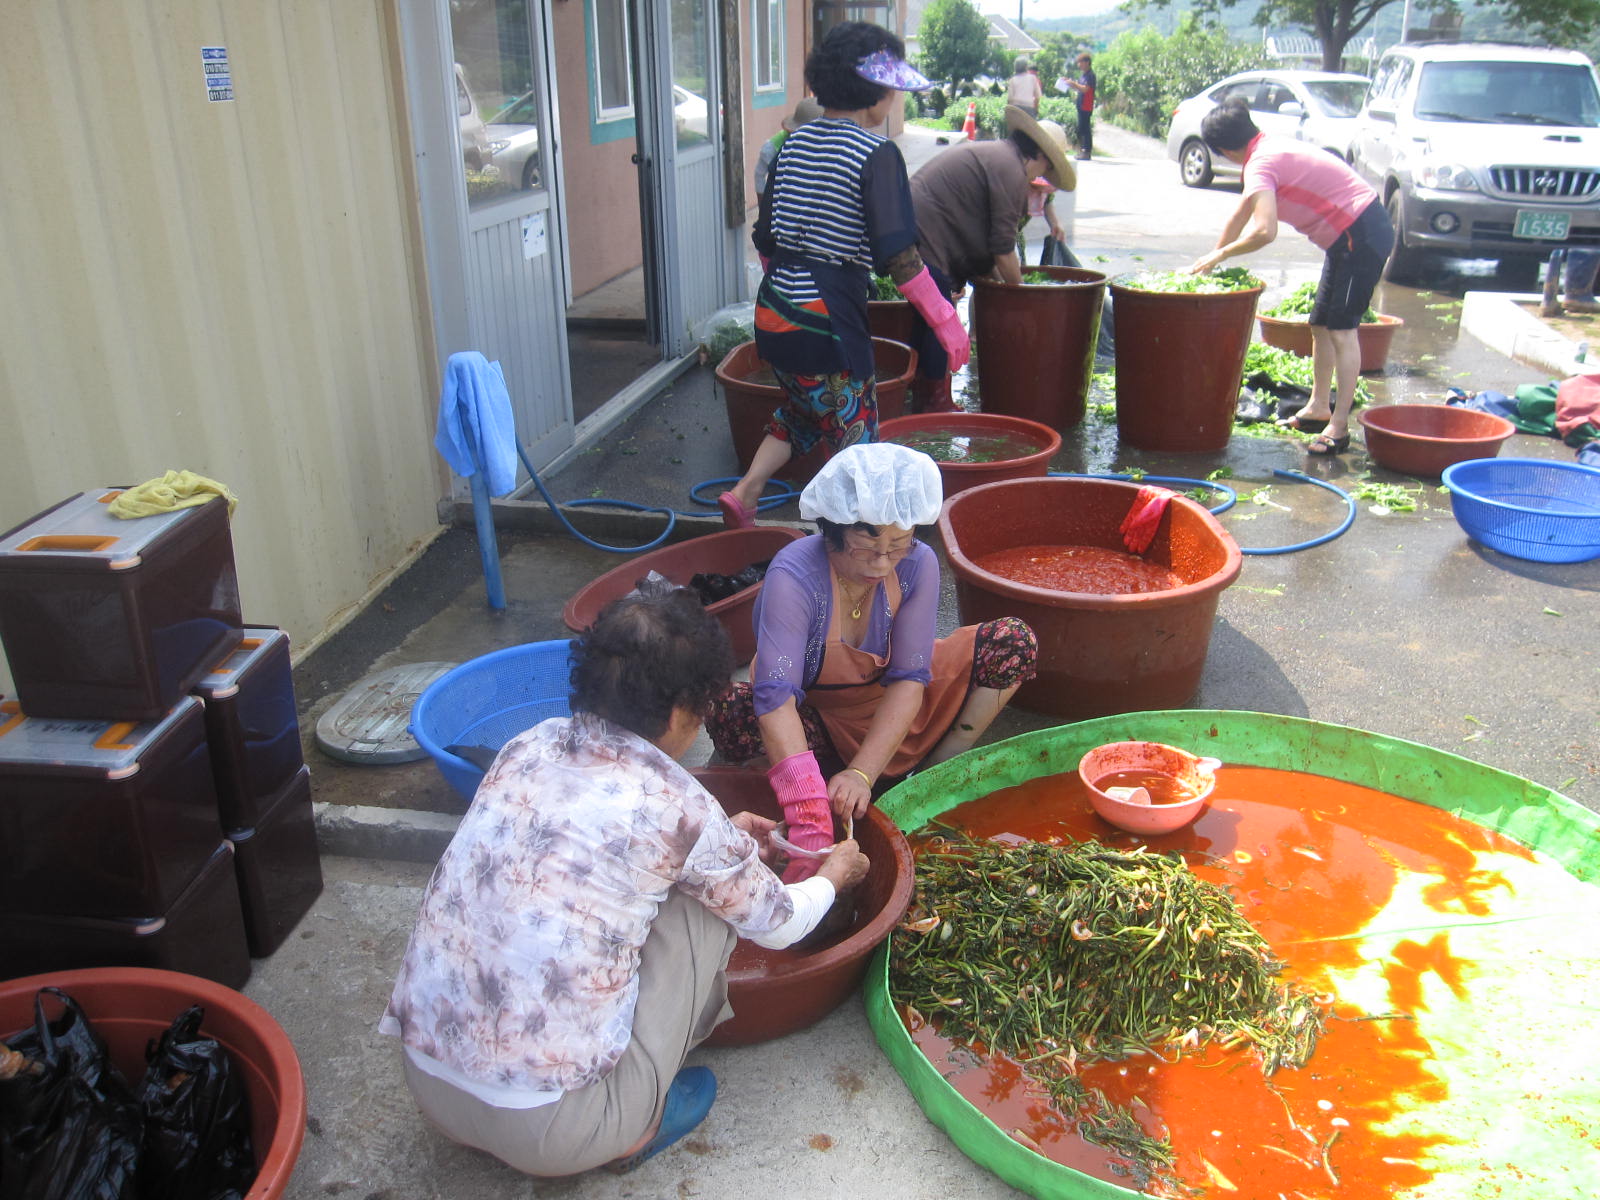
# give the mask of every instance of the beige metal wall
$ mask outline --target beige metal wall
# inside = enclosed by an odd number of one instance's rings
[[[223,480],[242,498],[232,527],[247,620],[284,626],[302,649],[326,632],[438,532],[435,503],[446,487],[430,442],[438,385],[430,344],[391,0],[387,0],[0,0],[0,422],[0,529],[87,486],[141,481],[176,467]],[[236,100],[208,103],[200,47],[227,47]]]

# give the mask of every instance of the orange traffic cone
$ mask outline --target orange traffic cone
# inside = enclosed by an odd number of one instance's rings
[[[962,129],[963,134],[967,140],[977,140],[976,105],[975,101],[970,101]]]

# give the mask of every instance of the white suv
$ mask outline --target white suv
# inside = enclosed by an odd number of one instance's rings
[[[1396,228],[1396,243],[1385,276],[1400,282],[1412,279],[1430,253],[1467,258],[1541,258],[1561,246],[1600,247],[1600,96],[1592,63],[1579,52],[1496,44],[1414,43],[1394,46],[1380,60],[1352,142],[1352,164],[1378,189]]]

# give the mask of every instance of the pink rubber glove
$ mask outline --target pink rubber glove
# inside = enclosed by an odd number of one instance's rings
[[[788,840],[806,850],[818,850],[834,845],[833,820],[826,786],[813,752],[807,751],[786,758],[768,770],[768,779],[781,806],[788,825]],[[783,874],[784,883],[797,883],[813,875],[818,868],[818,859],[794,859]]]
[[[1175,493],[1160,487],[1145,485],[1140,488],[1133,504],[1119,526],[1125,546],[1131,553],[1142,554],[1150,546],[1162,517]]]
[[[925,266],[917,275],[899,286],[900,291],[931,327],[949,358],[949,371],[955,372],[967,364],[970,356],[970,346],[967,333],[952,305],[942,294]]]

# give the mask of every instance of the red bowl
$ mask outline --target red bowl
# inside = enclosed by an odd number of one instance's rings
[[[1422,476],[1439,476],[1448,467],[1463,461],[1497,456],[1503,443],[1517,430],[1508,420],[1489,413],[1437,404],[1396,404],[1362,410],[1358,415],[1369,455],[1381,465],[1401,473]]]
[[[303,1143],[307,1110],[306,1087],[298,1058],[288,1036],[269,1013],[240,993],[215,982],[182,973],[146,968],[94,968],[37,975],[0,982],[0,1038],[33,1023],[35,996],[41,987],[58,987],[80,1003],[122,1074],[135,1083],[143,1075],[145,1043],[159,1036],[189,1005],[198,1003],[206,1010],[200,1031],[224,1046],[240,1076],[250,1105],[251,1131],[258,1173],[244,1200],[272,1200],[284,1194]],[[49,1000],[48,1016],[58,1016],[59,1005]]]

